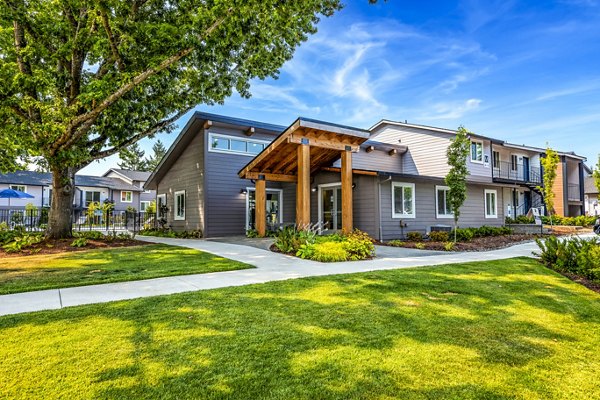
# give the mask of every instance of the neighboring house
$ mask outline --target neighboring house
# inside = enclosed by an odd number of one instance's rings
[[[127,170],[115,168],[111,168],[102,176],[112,178],[117,178],[122,180],[143,190],[142,192],[137,192],[133,193],[134,199],[134,206],[138,211],[145,212],[150,203],[156,199],[156,192],[153,190],[144,190],[143,187],[145,183],[151,174],[152,172]],[[124,199],[117,199],[118,203]]]
[[[143,189],[119,178],[76,175],[75,179],[74,208],[79,209],[87,208],[90,202],[103,202],[108,199],[114,202],[116,211],[125,211],[129,205],[139,210],[139,196]],[[11,188],[19,190],[34,196],[34,198],[26,199],[11,199],[10,208],[23,208],[28,204],[32,204],[36,207],[49,207],[51,203],[52,191],[52,173],[43,173],[31,171],[18,171],[13,173],[0,174],[0,189]],[[8,199],[0,199],[0,209],[8,207]]]
[[[599,192],[594,179],[592,175],[592,171],[587,165],[585,169],[584,188],[585,188],[584,192],[585,214],[590,215],[600,216],[600,201]]]
[[[286,127],[259,122],[197,112],[191,118],[144,186],[157,192],[157,203],[168,207],[167,222],[174,230],[201,229],[207,237],[241,235],[248,228],[260,229],[295,223],[319,223],[326,232],[356,227],[376,238],[385,240],[402,237],[408,231],[428,232],[433,229],[448,229],[454,222],[446,201],[447,191],[444,178],[448,171],[446,150],[456,132],[447,129],[383,120],[367,130],[303,118]],[[460,226],[503,225],[506,217],[526,214],[530,208],[543,205],[538,186],[542,185],[541,159],[545,149],[510,144],[500,140],[472,134],[469,159],[468,197],[461,211]],[[559,153],[561,158],[555,190],[557,194],[556,209],[562,215],[579,215],[583,213],[583,158],[572,153]]]

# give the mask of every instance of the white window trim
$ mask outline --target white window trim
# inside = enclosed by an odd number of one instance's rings
[[[450,219],[454,218],[454,214],[453,213],[447,214],[439,214],[438,193],[439,190],[449,190],[451,189],[447,186],[442,186],[436,185],[435,189],[435,193],[436,213],[436,218],[439,219]]]
[[[484,142],[480,140],[476,140],[472,139],[470,145],[470,161],[473,163],[479,164],[483,164],[484,163],[485,155],[485,149]],[[474,143],[481,144],[482,151],[481,153],[482,159],[480,160],[474,160],[473,157],[473,151],[472,144]]]
[[[517,154],[511,154],[510,157],[510,171],[513,172],[518,172],[519,168],[519,155]],[[514,163],[513,165],[513,158],[515,159]],[[514,164],[514,169],[513,170],[513,166]]]
[[[484,192],[484,210],[485,218],[488,219],[497,219],[498,217],[498,194],[497,190],[485,189]],[[494,194],[495,200],[495,205],[494,214],[490,216],[487,212],[488,209],[487,204],[487,195],[492,193]]]
[[[121,203],[132,203],[133,201],[133,192],[131,191],[121,191],[120,194],[121,198],[120,196]],[[125,193],[129,193],[130,195],[131,200],[123,200],[123,194]],[[125,197],[127,197],[126,195]]]
[[[182,191],[178,191],[174,192],[174,220],[185,220],[186,218],[186,191],[184,190],[180,190]],[[182,194],[183,194],[184,201],[183,208],[183,214],[184,215],[180,216],[176,213],[178,212],[177,205],[177,197]]]
[[[340,187],[341,189],[341,181],[337,181],[339,182],[335,182],[324,184],[320,184],[317,188],[318,210],[318,221],[320,226],[319,230],[319,234],[323,234],[325,232],[322,228],[324,223],[323,220],[323,209],[322,190],[324,189]]]
[[[219,138],[231,140],[243,141],[248,143],[263,144],[265,148],[271,143],[269,141],[265,141],[227,135],[217,133],[209,132],[208,143],[208,151],[210,152],[228,154],[234,154],[255,157],[260,153],[254,153],[231,150],[226,150],[213,148],[212,145],[213,138]]]
[[[140,201],[140,212],[145,212],[147,208],[151,203],[151,201]],[[142,211],[142,204],[145,204],[146,205]]]
[[[9,184],[9,187],[11,190],[13,186],[17,187],[21,187],[25,189],[21,191],[28,194],[27,189],[28,189],[27,185],[17,184]],[[12,189],[14,190],[20,190],[18,189]]]
[[[159,199],[162,199],[162,202],[165,206],[166,204],[166,194],[160,194],[156,196],[156,203],[158,208],[159,203],[160,203]]]
[[[251,191],[255,191],[255,187],[246,187],[245,202],[246,206],[245,207],[245,211],[246,216],[245,221],[245,226],[246,230],[250,229],[249,222],[250,224],[249,217],[249,195]],[[283,189],[274,189],[266,188],[266,193],[271,192],[278,192],[280,201],[279,210],[279,219],[280,223],[283,223]]]
[[[416,218],[416,192],[414,183],[396,182],[391,182],[391,198],[392,202],[391,204],[392,218],[395,219],[407,218],[412,219]],[[395,187],[410,187],[412,190],[412,214],[405,214],[395,213]]]

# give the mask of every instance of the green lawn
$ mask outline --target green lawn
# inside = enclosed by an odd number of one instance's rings
[[[312,278],[135,300],[0,318],[0,398],[124,399],[392,399],[600,399],[600,295],[566,279],[528,258],[512,260]]]
[[[36,290],[135,280],[178,275],[203,273],[252,268],[252,266],[196,250],[180,247],[164,245],[148,245],[134,247],[114,248],[57,254],[0,258],[0,294],[4,294]]]

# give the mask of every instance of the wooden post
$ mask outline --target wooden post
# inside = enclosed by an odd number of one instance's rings
[[[309,144],[300,144],[297,149],[297,161],[298,165],[296,199],[296,225],[301,229],[306,229],[310,223],[310,148]]]
[[[342,203],[342,230],[348,233],[353,230],[353,211],[352,188],[352,152],[347,150],[341,153],[341,181]]]
[[[255,226],[259,236],[264,237],[266,233],[266,180],[258,178],[255,182]]]

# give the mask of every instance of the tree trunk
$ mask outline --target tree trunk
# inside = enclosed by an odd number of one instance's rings
[[[68,168],[52,167],[53,180],[52,183],[52,201],[49,216],[49,222],[46,236],[53,239],[72,238],[72,212],[75,187],[74,182],[74,168]]]

